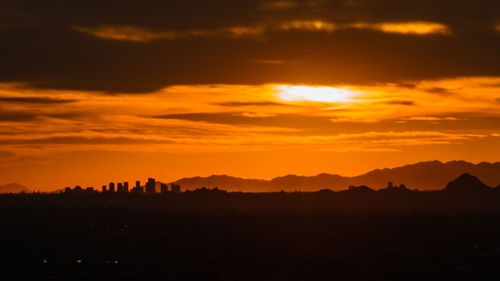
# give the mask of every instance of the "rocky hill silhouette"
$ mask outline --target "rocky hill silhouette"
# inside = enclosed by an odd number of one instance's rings
[[[4,185],[0,185],[0,194],[5,193],[16,193],[25,192],[29,192],[29,190],[26,186],[16,183],[11,183]]]
[[[349,189],[344,191],[344,192],[355,193],[369,193],[374,192],[376,191],[367,186],[363,185],[361,186],[350,186]]]
[[[469,193],[486,192],[494,190],[482,182],[479,178],[467,173],[462,175],[456,179],[448,183],[446,187],[443,191],[447,192],[460,193]]]
[[[426,161],[394,168],[377,169],[361,175],[352,177],[346,177],[336,174],[328,174],[324,173],[313,176],[306,176],[290,175],[274,178],[270,180],[248,179],[233,177],[225,175],[216,175],[205,177],[184,178],[174,182],[186,189],[193,189],[203,187],[211,188],[218,187],[230,191],[247,191],[258,192],[283,190],[288,191],[315,191],[323,189],[330,189],[336,191],[346,189],[350,186],[357,186],[366,185],[378,190],[387,187],[387,182],[392,181],[397,185],[404,184],[410,189],[429,190],[436,190],[441,189],[448,184],[449,180],[456,178],[463,174],[470,173],[482,179],[488,186],[497,186],[500,182],[500,162],[493,163],[483,162],[477,164],[461,161],[442,162],[438,161]]]

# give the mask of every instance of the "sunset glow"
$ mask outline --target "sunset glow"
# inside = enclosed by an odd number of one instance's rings
[[[278,96],[281,100],[286,101],[310,101],[315,102],[346,103],[353,100],[349,98],[356,94],[355,92],[347,89],[331,87],[317,86],[319,87],[309,86],[285,86],[277,86],[275,87],[279,92]]]
[[[67,165],[58,166],[59,160],[74,155],[85,155],[95,160],[78,162],[73,165],[92,165],[103,170],[110,160],[118,172],[133,173],[136,164],[116,159],[131,154],[141,157],[148,155],[165,155],[145,164],[151,172],[168,166],[167,173],[172,177],[178,174],[190,175],[192,157],[199,155],[241,155],[249,164],[259,162],[257,155],[276,155],[273,166],[282,163],[283,151],[300,150],[301,157],[325,153],[343,157],[359,153],[374,155],[381,152],[388,153],[387,161],[402,161],[437,155],[453,159],[453,150],[446,152],[443,146],[474,149],[483,157],[499,157],[495,149],[500,131],[497,121],[500,117],[499,87],[500,77],[469,77],[456,79],[428,80],[413,83],[411,87],[396,84],[323,86],[270,84],[256,85],[231,85],[225,84],[169,86],[146,95],[106,94],[102,92],[34,89],[21,84],[2,84],[0,88],[0,102],[7,105],[0,116],[3,120],[0,125],[3,156],[0,166],[10,176],[22,176],[25,170],[17,170],[21,162],[36,168],[39,180],[54,181],[47,169],[57,169],[63,174],[73,174],[66,170]],[[278,169],[259,164],[252,169],[268,177],[287,172],[287,164]],[[360,166],[355,163],[338,165],[327,162],[336,167],[358,172]],[[252,176],[233,166],[232,174]],[[305,162],[300,168],[314,173],[315,169]],[[223,166],[224,158],[214,158],[209,161]],[[116,155],[107,160],[102,155]]]

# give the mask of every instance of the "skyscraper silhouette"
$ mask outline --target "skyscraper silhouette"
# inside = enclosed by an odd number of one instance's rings
[[[143,192],[143,188],[141,186],[140,181],[136,181],[136,185],[135,186],[132,190],[134,192],[142,193]]]
[[[109,185],[109,192],[115,192],[115,186],[114,182],[110,182]]]
[[[181,192],[181,188],[180,185],[177,185],[173,183],[171,185],[171,191],[174,193],[179,193]]]
[[[148,182],[146,184],[146,193],[155,193],[155,179],[153,178],[148,178]]]

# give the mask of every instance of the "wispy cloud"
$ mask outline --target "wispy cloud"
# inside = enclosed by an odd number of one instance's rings
[[[460,120],[459,118],[455,117],[444,117],[426,116],[414,116],[406,118],[405,118],[402,120],[419,121],[455,121]]]
[[[410,106],[416,105],[417,104],[413,101],[409,100],[389,100],[391,101],[386,101],[385,104],[399,105],[403,105]]]
[[[317,20],[303,21],[305,20],[301,21],[295,21],[285,22],[280,25],[280,29],[283,30],[297,30],[318,31],[322,31],[331,32],[339,28],[338,27],[335,23],[325,21]]]
[[[120,26],[106,26],[92,27],[74,26],[73,29],[80,32],[92,35],[93,36],[104,39],[115,40],[138,42],[146,42],[161,39],[174,39],[180,37],[180,34],[175,32],[157,31],[153,31],[146,28],[142,28],[133,26]]]
[[[255,36],[262,34],[264,30],[260,26],[252,27],[247,27],[237,26],[218,29],[206,30],[201,29],[184,31],[157,31],[149,29],[132,26],[125,26],[117,25],[113,26],[105,25],[104,26],[90,27],[74,26],[73,29],[77,31],[91,35],[102,39],[137,42],[148,42],[158,40],[170,40],[191,37],[232,37]]]
[[[13,103],[34,104],[56,104],[67,103],[76,102],[76,100],[70,99],[62,99],[43,97],[22,97],[16,96],[6,97],[0,96],[0,103],[4,102],[5,103]]]
[[[441,23],[431,22],[420,22],[393,22],[371,23],[362,23],[364,22],[350,24],[349,26],[353,28],[364,29],[368,29],[382,32],[387,33],[410,34],[419,35],[438,34],[443,35],[447,35],[451,34],[451,29],[446,25]]]
[[[250,26],[231,26],[214,29],[170,30],[153,30],[148,28],[129,25],[119,25],[83,26],[72,26],[73,30],[103,39],[136,42],[148,42],[158,40],[169,40],[180,39],[188,37],[227,37],[231,38],[246,37],[254,37],[258,38],[269,32],[286,31],[331,32],[341,29],[364,29],[387,33],[422,35],[436,34],[445,35],[451,34],[450,28],[444,24],[432,22],[392,22],[370,23],[357,22],[353,23],[337,23],[329,21],[314,19],[316,20],[293,20],[277,22],[264,22]]]
[[[290,106],[292,105],[282,103],[266,101],[258,102],[259,101],[253,102],[243,102],[233,101],[233,102],[213,103],[216,105],[231,107],[244,107],[248,106],[252,107],[269,106]]]
[[[260,9],[267,11],[284,10],[286,10],[298,7],[298,3],[294,1],[291,1],[280,0],[276,1],[267,1],[263,3],[260,5]]]

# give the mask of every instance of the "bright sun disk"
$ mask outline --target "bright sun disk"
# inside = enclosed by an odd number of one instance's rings
[[[296,86],[280,85],[275,87],[276,90],[278,90],[278,98],[284,101],[301,101],[324,102],[339,103],[343,103],[351,101],[350,97],[352,97],[355,93],[351,90],[344,88],[340,88],[321,86],[316,87],[308,86]]]

